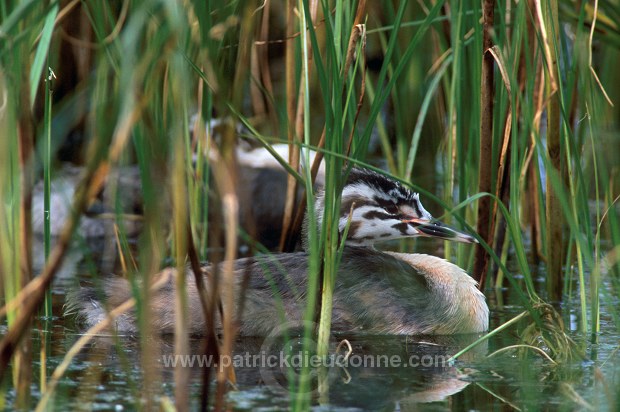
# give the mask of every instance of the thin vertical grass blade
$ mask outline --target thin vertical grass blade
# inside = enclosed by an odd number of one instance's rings
[[[41,82],[41,77],[43,73],[44,67],[47,63],[48,59],[48,54],[57,15],[59,8],[58,3],[52,4],[52,6],[46,16],[31,68],[30,73],[30,107],[34,106],[34,104],[38,89]]]

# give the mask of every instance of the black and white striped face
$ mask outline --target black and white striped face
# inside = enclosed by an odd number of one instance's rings
[[[476,241],[473,237],[456,231],[433,219],[430,213],[426,211],[420,201],[418,194],[413,192],[398,182],[370,170],[353,168],[343,189],[341,201],[341,212],[339,222],[339,230],[342,235],[348,226],[346,244],[357,246],[368,246],[381,241],[407,237],[428,236],[471,243]]]

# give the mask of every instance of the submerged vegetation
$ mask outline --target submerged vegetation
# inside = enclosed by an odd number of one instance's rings
[[[342,246],[337,229],[343,173],[354,164],[381,170],[418,191],[434,215],[449,211],[441,219],[477,234],[477,247],[444,244],[445,257],[472,273],[495,308],[501,308],[505,292],[516,298],[523,312],[480,339],[484,341],[507,327],[520,332],[505,348],[557,365],[585,355],[585,342],[595,343],[602,332],[620,335],[620,126],[620,82],[614,72],[620,56],[620,6],[617,1],[433,1],[403,2],[284,1],[68,1],[6,0],[0,6],[0,128],[4,136],[0,159],[0,296],[2,320],[0,350],[0,404],[27,409],[35,402],[44,410],[72,359],[91,338],[83,335],[55,369],[46,363],[53,327],[63,315],[61,305],[53,306],[52,283],[71,248],[84,247],[78,219],[93,208],[102,189],[118,274],[130,279],[140,323],[140,405],[185,410],[190,406],[188,368],[175,368],[173,404],[162,394],[149,325],[152,276],[165,264],[200,272],[200,261],[224,262],[207,293],[201,276],[196,276],[205,317],[223,328],[207,330],[206,353],[232,355],[237,325],[232,294],[232,261],[243,253],[267,253],[264,247],[251,241],[256,231],[244,225],[238,188],[242,179],[236,149],[245,144],[267,148],[288,173],[278,250],[291,252],[300,235],[305,209],[312,210],[319,162],[324,162],[325,213],[318,223],[310,213],[307,247],[310,257],[303,346],[324,356],[330,352],[332,296]],[[51,236],[58,214],[51,199],[55,175],[62,169],[61,161],[84,166],[59,234]],[[232,366],[204,369],[201,406],[222,409],[236,372]],[[314,371],[304,368],[289,378],[289,407],[300,410],[329,401],[329,385],[320,385],[314,397],[296,396],[311,392]],[[125,206],[129,190],[112,178],[127,164],[138,168],[142,210],[138,218]],[[192,272],[177,277],[176,331],[187,331],[185,284]],[[44,224],[40,234],[33,234],[33,190],[43,190]],[[188,335],[175,333],[174,353],[189,353]],[[620,398],[620,393],[600,376],[610,406]],[[583,406],[585,401],[567,383],[566,398]],[[271,149],[277,143],[289,144],[288,158]],[[393,246],[407,252],[420,247],[407,241]],[[572,337],[563,325],[570,314],[575,315]],[[87,257],[93,269],[93,284],[99,285],[97,263]],[[40,333],[40,351],[33,352],[32,340]],[[131,231],[137,219],[142,229],[137,238]],[[42,252],[32,252],[36,242],[43,243]],[[602,306],[611,318],[602,320]]]

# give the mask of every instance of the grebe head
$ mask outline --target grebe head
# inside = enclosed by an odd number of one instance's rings
[[[475,243],[476,239],[467,234],[458,231],[433,218],[429,212],[424,208],[420,200],[419,195],[397,181],[368,169],[352,168],[342,191],[339,225],[339,231],[342,237],[346,230],[346,244],[352,246],[371,246],[375,243],[387,240],[409,237],[432,237],[468,243]],[[318,195],[315,206],[318,228],[322,223],[324,204],[324,193]]]

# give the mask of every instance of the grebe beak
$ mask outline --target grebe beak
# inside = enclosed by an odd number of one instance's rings
[[[409,218],[411,219],[403,220],[413,226],[420,234],[420,236],[433,237],[453,241],[468,243],[479,243],[473,236],[456,230],[437,220],[430,220],[415,218]]]

